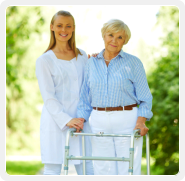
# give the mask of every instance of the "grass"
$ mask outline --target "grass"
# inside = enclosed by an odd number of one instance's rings
[[[44,163],[43,165],[40,161],[7,161],[6,164],[6,172],[10,175],[36,175],[39,171],[41,169],[44,167]],[[150,167],[151,175],[159,175],[160,171],[161,170],[156,170],[153,165],[154,161],[153,159],[150,159]],[[146,160],[147,159],[143,158],[142,159],[141,171],[142,175],[147,175],[147,169]]]
[[[36,175],[39,171],[44,165],[45,164],[43,164],[39,161],[7,161],[6,164],[6,172],[10,175]]]

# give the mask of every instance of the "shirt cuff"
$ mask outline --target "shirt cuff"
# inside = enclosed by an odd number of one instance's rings
[[[145,117],[146,119],[146,121],[150,121],[151,117],[152,119],[153,113],[151,111],[144,109],[139,109],[138,112],[138,117]]]
[[[63,131],[67,129],[68,128],[70,127],[66,126],[67,123],[72,119],[74,118],[70,117],[67,119],[66,120],[63,125],[62,127],[61,125],[61,130]]]
[[[84,118],[86,120],[83,122],[88,122],[89,116],[88,114],[79,113],[78,111],[77,116],[77,118]]]

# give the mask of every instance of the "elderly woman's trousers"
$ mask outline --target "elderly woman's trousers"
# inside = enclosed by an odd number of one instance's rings
[[[134,106],[133,110],[113,111],[109,112],[93,110],[90,117],[89,122],[93,133],[104,132],[104,133],[123,134],[130,134],[132,133],[137,121],[138,108]],[[124,157],[129,158],[130,137],[100,137],[92,136],[92,156],[113,157]],[[129,162],[121,161],[93,161],[94,165],[94,175],[128,175]],[[143,137],[134,140],[134,160],[133,175],[141,175],[141,165],[142,151]]]

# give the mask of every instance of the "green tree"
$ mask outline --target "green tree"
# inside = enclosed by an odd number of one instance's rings
[[[16,127],[14,123],[14,120],[15,116],[13,119],[11,112],[11,102],[17,101],[23,98],[23,90],[22,83],[23,79],[32,79],[33,77],[28,76],[27,71],[29,70],[25,69],[22,69],[22,63],[24,59],[23,58],[26,53],[28,49],[28,40],[30,40],[32,32],[33,33],[40,33],[40,31],[38,27],[43,25],[44,21],[44,20],[40,15],[40,8],[38,7],[34,7],[30,8],[22,7],[11,6],[7,8],[6,15],[6,89],[7,87],[6,106],[7,126],[12,129],[16,129]],[[33,22],[39,26],[34,26],[28,21],[31,21],[31,17],[34,13],[35,21],[36,22]]]
[[[7,134],[6,142],[7,146],[6,148],[7,154],[12,154],[12,150],[17,150],[17,154],[21,154],[20,150],[30,148],[33,151],[35,145],[31,145],[30,142],[35,143],[35,141],[28,141],[28,139],[34,138],[39,129],[39,121],[40,113],[37,108],[37,104],[42,102],[35,75],[35,62],[37,57],[40,56],[41,50],[43,53],[47,45],[43,46],[43,43],[45,43],[42,38],[44,33],[46,32],[46,26],[48,27],[51,15],[53,15],[55,11],[53,8],[36,6],[11,6],[6,9],[6,136]],[[36,146],[39,147],[39,144]]]
[[[155,168],[159,170],[159,174],[170,175],[177,174],[179,170],[179,11],[177,7],[171,6],[165,6],[161,7],[157,16],[158,19],[157,26],[161,26],[163,30],[163,37],[161,37],[161,45],[158,51],[161,53],[160,59],[156,61],[157,67],[148,77],[148,81],[153,97],[153,116],[152,120],[148,124],[150,131],[150,142],[151,156],[155,158]]]

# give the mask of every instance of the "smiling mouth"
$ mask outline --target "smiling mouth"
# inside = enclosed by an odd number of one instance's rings
[[[113,47],[117,47],[114,45],[113,45],[109,44]]]
[[[60,36],[65,37],[69,36],[67,35],[69,34],[64,35],[60,34]]]

